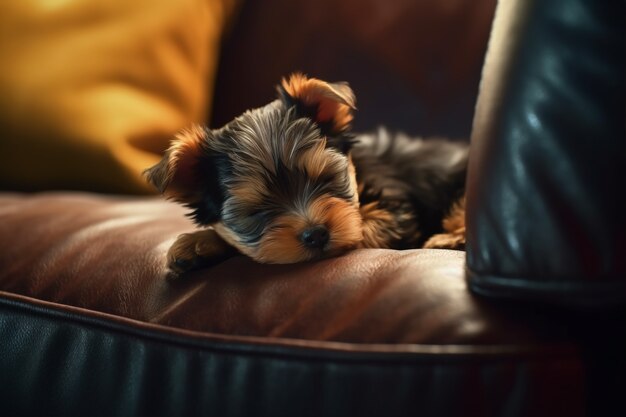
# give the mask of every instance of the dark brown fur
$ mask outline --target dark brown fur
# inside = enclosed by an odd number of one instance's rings
[[[189,207],[193,218],[202,229],[197,232],[180,236],[169,251],[169,266],[178,273],[213,263],[239,252],[263,263],[291,263],[334,256],[358,247],[395,248],[435,247],[460,248],[464,246],[464,206],[462,200],[467,152],[467,145],[441,140],[412,139],[382,131],[374,135],[353,136],[349,131],[355,105],[354,94],[346,83],[329,83],[295,73],[278,87],[279,98],[266,106],[246,112],[221,129],[211,130],[196,126],[180,132],[160,163],[146,171],[147,179],[167,196]]]

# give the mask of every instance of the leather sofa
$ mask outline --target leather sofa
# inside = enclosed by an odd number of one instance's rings
[[[468,134],[473,114],[467,202],[467,252],[442,250],[357,250],[339,258],[293,265],[259,265],[242,256],[180,278],[172,277],[165,265],[165,253],[178,234],[194,229],[183,208],[157,197],[56,190],[33,193],[5,191],[0,194],[0,402],[3,415],[44,415],[475,416],[537,416],[624,415],[623,389],[626,383],[626,229],[623,198],[625,176],[623,4],[585,0],[502,1],[497,9],[486,58],[482,63],[493,14],[493,2],[444,3],[424,18],[424,5],[367,1],[362,7],[276,1],[245,3],[225,42],[218,71],[212,121],[217,125],[272,95],[270,86],[294,65],[322,78],[349,80],[352,73],[363,114],[357,115],[357,129],[370,129],[380,122],[413,134],[418,131],[455,137]]]

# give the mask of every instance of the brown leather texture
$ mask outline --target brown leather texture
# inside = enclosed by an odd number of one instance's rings
[[[166,251],[177,235],[194,229],[181,206],[157,198],[120,197],[75,193],[44,193],[40,194],[0,194],[0,291],[54,303],[165,326],[173,329],[198,331],[213,334],[376,344],[516,345],[522,348],[549,342],[560,344],[567,341],[563,323],[552,325],[549,318],[526,307],[495,305],[475,297],[467,290],[464,275],[464,252],[441,250],[359,250],[338,258],[293,265],[260,265],[240,255],[214,267],[172,280],[165,266]]]
[[[239,16],[225,37],[217,76],[212,127],[220,127],[249,108],[263,106],[275,96],[274,86],[291,71],[301,71],[321,79],[349,82],[356,95],[358,109],[354,123],[356,131],[369,131],[382,125],[414,135],[438,135],[468,138],[483,60],[495,7],[496,0],[467,1],[449,0],[416,1],[412,0],[362,0],[333,1],[251,0],[243,3]]]

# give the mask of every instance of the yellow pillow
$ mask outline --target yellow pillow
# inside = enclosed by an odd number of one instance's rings
[[[209,110],[221,34],[236,0],[116,0],[96,1],[74,0],[17,0],[0,2],[0,189],[27,190],[58,189],[81,189],[106,192],[133,193],[153,192],[141,175],[142,170],[157,162],[160,154],[176,131],[194,122],[204,122]]]

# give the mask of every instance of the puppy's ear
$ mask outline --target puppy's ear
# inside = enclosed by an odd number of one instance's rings
[[[347,83],[330,83],[314,78],[308,78],[300,73],[295,73],[287,78],[283,78],[278,88],[279,97],[288,107],[295,106],[296,112],[300,117],[308,117],[317,123],[324,135],[336,135],[344,132],[349,129],[355,107],[356,100],[353,92]]]
[[[164,195],[193,209],[191,215],[197,223],[204,225],[217,222],[220,218],[224,195],[220,182],[220,164],[223,158],[209,150],[208,142],[211,138],[211,132],[198,126],[194,126],[180,132],[176,135],[161,161],[154,166],[144,171],[147,180],[159,190]]]

